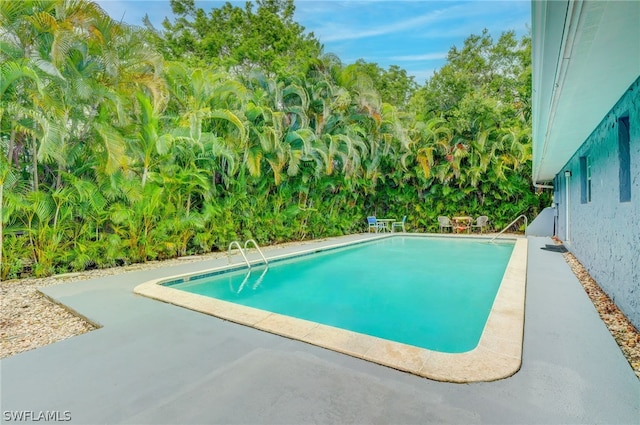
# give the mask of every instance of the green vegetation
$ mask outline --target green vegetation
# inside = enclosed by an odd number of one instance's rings
[[[522,212],[531,218],[550,200],[531,189],[530,39],[504,33],[496,43],[487,33],[469,36],[462,48],[451,48],[446,65],[421,87],[399,67],[384,68],[362,61],[344,66],[337,57],[324,53],[318,40],[293,21],[293,0],[264,0],[243,9],[226,5],[209,13],[195,8],[192,0],[170,0],[179,18],[162,29],[130,27],[111,20],[96,4],[83,0],[0,1],[0,239],[3,280],[29,273],[38,276],[226,249],[231,240],[252,238],[267,244],[364,231],[366,215],[408,217],[407,227],[413,231],[435,231],[438,215],[489,215],[495,228],[501,228]]]

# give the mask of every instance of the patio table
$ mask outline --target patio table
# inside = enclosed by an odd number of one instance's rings
[[[383,219],[379,219],[375,220],[379,223],[382,223],[382,226],[378,228],[380,229],[378,230],[390,231],[390,223],[391,223],[398,220],[391,218],[387,218]]]
[[[470,233],[471,226],[473,221],[472,217],[466,216],[459,216],[457,217],[453,217],[452,219],[453,229],[459,233],[462,231],[467,230],[467,233]]]

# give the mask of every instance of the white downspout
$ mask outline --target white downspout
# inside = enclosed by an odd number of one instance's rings
[[[570,204],[569,206],[570,199],[569,188],[570,180],[572,173],[568,170],[564,171],[565,179],[565,195],[566,193],[565,210],[566,223],[565,228],[565,242],[570,242]]]

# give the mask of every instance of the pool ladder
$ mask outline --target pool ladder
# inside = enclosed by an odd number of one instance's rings
[[[514,224],[520,219],[522,218],[524,219],[525,227],[525,235],[526,233],[526,229],[528,225],[528,221],[526,215],[522,214],[515,219],[508,225],[490,240],[490,242],[492,242],[500,236]]]
[[[258,245],[254,239],[249,239],[244,243],[244,248],[241,246],[239,241],[234,241],[230,243],[227,254],[228,258],[228,263],[231,264],[231,251],[234,246],[236,246],[243,258],[249,269],[251,269],[252,266],[245,254],[245,252],[248,248],[248,244],[252,243],[258,251],[264,262],[264,264],[268,266],[268,262],[266,258]]]
[[[239,293],[243,290],[249,279],[251,275],[251,269],[252,265],[244,253],[248,249],[248,245],[251,243],[255,246],[266,266],[262,273],[253,286],[254,291],[260,284],[263,280],[268,269],[268,262],[266,258],[258,245],[255,240],[249,239],[244,243],[244,248],[240,245],[239,241],[234,241],[230,243],[227,254],[229,264],[231,264],[231,251],[234,246],[239,250],[244,260],[248,267],[248,271],[243,281],[236,292]]]
[[[259,287],[263,280],[266,274],[269,269],[268,264],[263,270],[261,274],[254,284],[252,285],[252,289],[255,290]],[[250,278],[252,273],[252,269],[248,269],[248,270],[241,284],[236,292],[238,294],[244,289],[248,282]]]

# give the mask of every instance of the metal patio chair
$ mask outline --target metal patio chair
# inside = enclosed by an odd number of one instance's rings
[[[453,232],[453,227],[451,221],[448,217],[444,216],[438,216],[438,222],[439,224],[440,232],[444,232],[444,229],[448,229]]]
[[[476,220],[474,224],[471,225],[472,229],[478,228],[479,229],[481,234],[483,233],[483,228],[487,226],[489,220],[488,216],[479,216]]]
[[[380,229],[380,227],[375,216],[369,216],[367,217],[368,225],[368,232],[371,232],[372,228],[376,234],[377,233]]]
[[[392,223],[391,229],[392,233],[396,227],[398,227],[402,229],[402,232],[406,232],[405,225],[407,217],[406,214],[401,221],[397,221]]]

